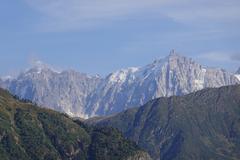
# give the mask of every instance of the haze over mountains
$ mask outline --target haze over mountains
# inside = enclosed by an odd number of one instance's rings
[[[190,59],[179,55],[172,51],[170,55],[163,59],[153,61],[154,62],[143,67],[123,69],[112,73],[106,77],[102,78],[98,76],[91,76],[77,72],[72,70],[60,72],[57,72],[45,66],[32,68],[13,79],[0,80],[0,86],[6,89],[22,98],[28,99],[41,105],[46,106],[58,111],[64,112],[72,116],[82,117],[86,118],[98,115],[108,115],[114,113],[123,111],[123,110],[141,105],[152,99],[164,96],[183,95],[208,87],[218,87],[240,83],[239,76],[233,74],[222,69],[217,69],[204,67]]]

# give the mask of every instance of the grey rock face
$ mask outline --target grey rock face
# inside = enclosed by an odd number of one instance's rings
[[[7,89],[12,93],[17,95],[23,98],[32,100],[40,105],[47,106],[58,111],[64,112],[72,116],[89,117],[97,115],[107,115],[125,110],[125,109],[141,105],[152,99],[163,96],[182,95],[208,87],[217,87],[239,83],[239,81],[236,76],[221,69],[217,69],[205,68],[191,59],[178,55],[173,51],[166,59],[156,60],[151,64],[140,68],[133,68],[123,69],[109,74],[106,78],[102,79],[98,77],[93,77],[73,71],[64,71],[60,73],[53,71],[46,67],[35,67],[19,75],[16,79],[6,80],[0,84],[2,87]]]
[[[47,106],[55,110],[59,111],[64,112],[72,116],[77,116],[84,117],[84,107],[86,103],[86,96],[93,91],[101,79],[97,77],[91,77],[85,74],[82,74],[71,70],[60,72],[62,73],[55,72],[50,69],[45,67],[46,68],[33,68],[24,73],[20,74],[17,78],[5,84],[4,88],[6,88],[12,93],[17,95],[22,98],[31,100],[43,106]]]
[[[240,66],[239,68],[235,74],[235,76],[240,82]]]
[[[97,89],[88,97],[87,112],[90,116],[99,115],[107,115],[118,112],[131,107],[141,105],[152,99],[163,96],[182,95],[190,93],[208,87],[217,87],[239,83],[238,79],[232,74],[220,69],[205,68],[188,58],[180,56],[173,52],[169,56],[164,59],[154,61],[153,63],[141,68],[131,68],[115,72],[111,74],[99,84]]]

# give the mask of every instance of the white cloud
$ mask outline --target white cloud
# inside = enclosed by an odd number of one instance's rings
[[[144,11],[150,11],[155,10],[155,13],[164,16],[168,17],[178,22],[183,23],[188,23],[208,21],[225,22],[240,20],[240,4],[239,0],[210,0],[202,0],[200,1],[194,0],[126,0],[25,0],[26,3],[36,10],[43,14],[43,18],[40,24],[40,28],[45,27],[45,29],[54,30],[72,30],[76,29],[87,28],[93,26],[105,24],[113,20]]]
[[[51,28],[55,30],[76,29],[94,26],[102,23],[106,23],[107,21],[115,19],[119,17],[125,16],[140,10],[151,7],[156,4],[162,4],[166,2],[162,1],[152,0],[147,1],[143,0],[134,0],[130,1],[126,0],[89,0],[91,1],[83,0],[25,0],[29,5],[44,15],[44,18],[42,22],[45,26],[40,26],[52,29]]]
[[[176,21],[190,23],[195,22],[199,23],[204,22],[210,22],[208,23],[217,22],[235,22],[236,20],[240,20],[240,1],[236,0],[231,0],[227,1],[223,0],[212,0],[208,1],[204,0],[200,1],[196,1],[192,0],[187,3],[184,3],[180,5],[175,5],[175,7],[171,7],[167,8],[166,14],[170,17],[176,20]]]
[[[199,55],[197,58],[204,59],[212,61],[221,62],[225,62],[240,61],[240,54],[235,52],[226,52],[215,51],[211,52],[205,53]]]
[[[240,61],[240,53],[236,53],[232,55],[231,58],[233,61]]]
[[[41,60],[40,59],[37,55],[36,53],[31,53],[30,55],[29,53],[28,59],[28,63],[32,69],[32,67],[35,67],[42,68],[46,67],[50,66],[49,65],[45,63]]]
[[[31,55],[29,58],[29,65],[30,65],[28,69],[24,70],[26,71],[32,68],[38,68],[39,70],[39,71],[45,68],[48,68],[57,73],[60,73],[62,71],[59,67],[55,67],[51,65],[46,63],[39,59]]]

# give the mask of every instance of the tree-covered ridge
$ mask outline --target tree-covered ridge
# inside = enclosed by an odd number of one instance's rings
[[[236,85],[234,86],[230,86],[218,88],[206,89],[184,96],[179,97],[175,96],[168,98],[160,98],[151,101],[139,108],[131,109],[108,118],[89,120],[86,122],[100,126],[110,126],[115,127],[122,131],[124,135],[134,141],[140,146],[148,151],[148,152],[154,159],[169,160],[240,160],[240,85]]]
[[[125,139],[116,129],[103,127],[89,127],[85,125],[80,121],[74,121],[66,115],[51,110],[40,108],[29,102],[26,103],[22,101],[17,100],[6,91],[1,89],[0,90],[0,154],[1,160],[117,160],[130,158],[140,153],[148,157],[148,155],[137,147],[136,144]]]

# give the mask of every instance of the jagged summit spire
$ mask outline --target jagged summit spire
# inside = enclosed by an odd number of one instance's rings
[[[175,59],[181,58],[185,57],[177,53],[175,49],[173,49],[169,52],[171,53],[166,57],[169,59]]]
[[[177,53],[175,49],[172,49],[170,52],[169,56],[167,57],[183,57]]]
[[[175,49],[174,49],[170,50],[170,51],[169,55],[161,59],[155,58],[155,61],[154,59],[153,64],[158,64],[159,63],[166,62],[173,59],[185,58],[187,58],[177,53]]]
[[[170,55],[176,55],[177,53],[176,54],[175,49],[173,49],[170,51]]]

